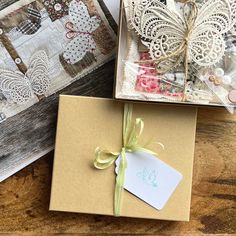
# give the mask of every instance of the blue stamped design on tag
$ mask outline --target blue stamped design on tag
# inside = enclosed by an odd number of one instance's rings
[[[155,170],[148,170],[147,168],[143,168],[143,170],[139,172],[137,172],[137,177],[143,181],[144,183],[148,185],[156,188],[158,186],[157,181],[157,171]]]

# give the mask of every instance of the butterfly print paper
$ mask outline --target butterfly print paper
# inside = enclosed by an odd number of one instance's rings
[[[0,98],[0,110],[6,118],[13,116],[26,109],[40,101],[47,102],[44,98],[56,93],[91,72],[96,68],[108,61],[113,57],[115,50],[110,48],[104,53],[101,49],[106,47],[106,45],[114,45],[116,36],[109,24],[104,13],[97,0],[35,0],[31,1],[19,0],[18,2],[0,12]],[[96,31],[99,27],[108,35],[100,42],[96,39],[100,36],[100,32]]]
[[[63,55],[64,59],[70,64],[74,64],[78,62],[83,59],[87,52],[93,53],[96,48],[96,44],[93,38],[93,33],[99,26],[101,22],[100,18],[96,16],[90,16],[86,5],[80,0],[74,0],[70,3],[69,10],[69,17],[70,21],[65,26],[67,30],[66,37],[71,40],[67,45]]]

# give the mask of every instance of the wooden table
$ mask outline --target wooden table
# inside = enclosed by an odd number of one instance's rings
[[[212,234],[236,234],[236,120],[236,115],[231,115],[224,109],[214,109],[200,108],[198,118],[193,184],[193,189],[191,211],[191,221],[187,223],[137,219],[119,218],[91,215],[52,212],[48,212],[49,204],[53,157],[53,152],[13,176],[7,180],[0,184],[0,233],[7,233],[17,235],[21,234],[40,235],[44,235],[53,233],[66,234],[78,234],[93,235],[100,234],[117,235],[122,234],[129,235],[133,234],[146,235],[189,235]],[[113,61],[104,67],[109,69],[110,73],[106,73],[106,78],[101,74],[92,80],[79,81],[81,89],[77,91],[77,94],[107,96],[111,96],[112,92],[114,63]]]

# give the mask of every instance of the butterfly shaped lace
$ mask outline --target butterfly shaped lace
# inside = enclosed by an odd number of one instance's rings
[[[19,71],[4,70],[0,69],[0,90],[5,97],[6,97],[9,102],[13,102],[19,104],[25,103],[29,101],[33,96],[35,94],[39,96],[43,95],[48,89],[50,85],[50,79],[48,76],[48,66],[49,64],[47,55],[45,51],[38,51],[32,56],[28,70],[25,74]]]
[[[130,6],[131,10],[130,21],[132,26],[139,35],[141,36],[143,44],[148,47],[151,58],[156,61],[163,59],[163,63],[159,64],[159,69],[164,71],[177,66],[182,62],[186,52],[188,53],[188,62],[192,62],[199,66],[208,67],[216,64],[221,60],[225,52],[225,47],[226,47],[223,35],[231,29],[236,22],[236,5],[235,0],[203,0],[197,7],[196,17],[193,22],[190,34],[186,14],[189,15],[192,9],[184,9],[184,15],[178,14],[170,9],[158,0],[130,0]],[[172,57],[169,56],[174,52],[180,50],[182,43],[187,40],[188,42],[187,48],[185,53],[181,53]],[[190,3],[195,1],[186,1]]]

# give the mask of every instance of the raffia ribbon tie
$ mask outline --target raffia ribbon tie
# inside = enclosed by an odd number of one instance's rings
[[[114,197],[114,216],[120,216],[121,204],[123,190],[125,179],[125,171],[127,167],[127,162],[126,153],[145,152],[154,155],[158,154],[148,149],[147,150],[147,146],[155,142],[149,141],[146,145],[141,145],[138,143],[139,139],[143,132],[144,128],[144,122],[141,118],[137,118],[134,125],[132,125],[132,120],[133,104],[125,104],[124,108],[123,127],[123,146],[120,152],[112,152],[108,150],[104,149],[100,147],[96,148],[95,152],[95,156],[94,165],[96,169],[102,170],[106,169],[113,165],[116,160],[120,157],[121,158],[117,176]],[[157,142],[157,144],[164,148],[163,144]]]
[[[142,60],[137,62],[140,63],[154,63],[159,73],[164,74],[171,71],[172,70],[178,65],[181,60],[181,58],[184,58],[185,76],[184,89],[184,93],[185,95],[187,81],[188,77],[188,71],[189,51],[189,44],[191,37],[195,24],[198,14],[198,9],[197,5],[194,0],[188,0],[184,2],[184,3],[183,11],[184,19],[186,23],[186,33],[182,43],[176,51],[170,53],[169,55],[163,56],[157,59],[153,60]],[[164,70],[161,70],[159,67],[162,62],[172,59],[176,61],[176,63]],[[189,6],[189,12],[186,13],[186,7]]]

